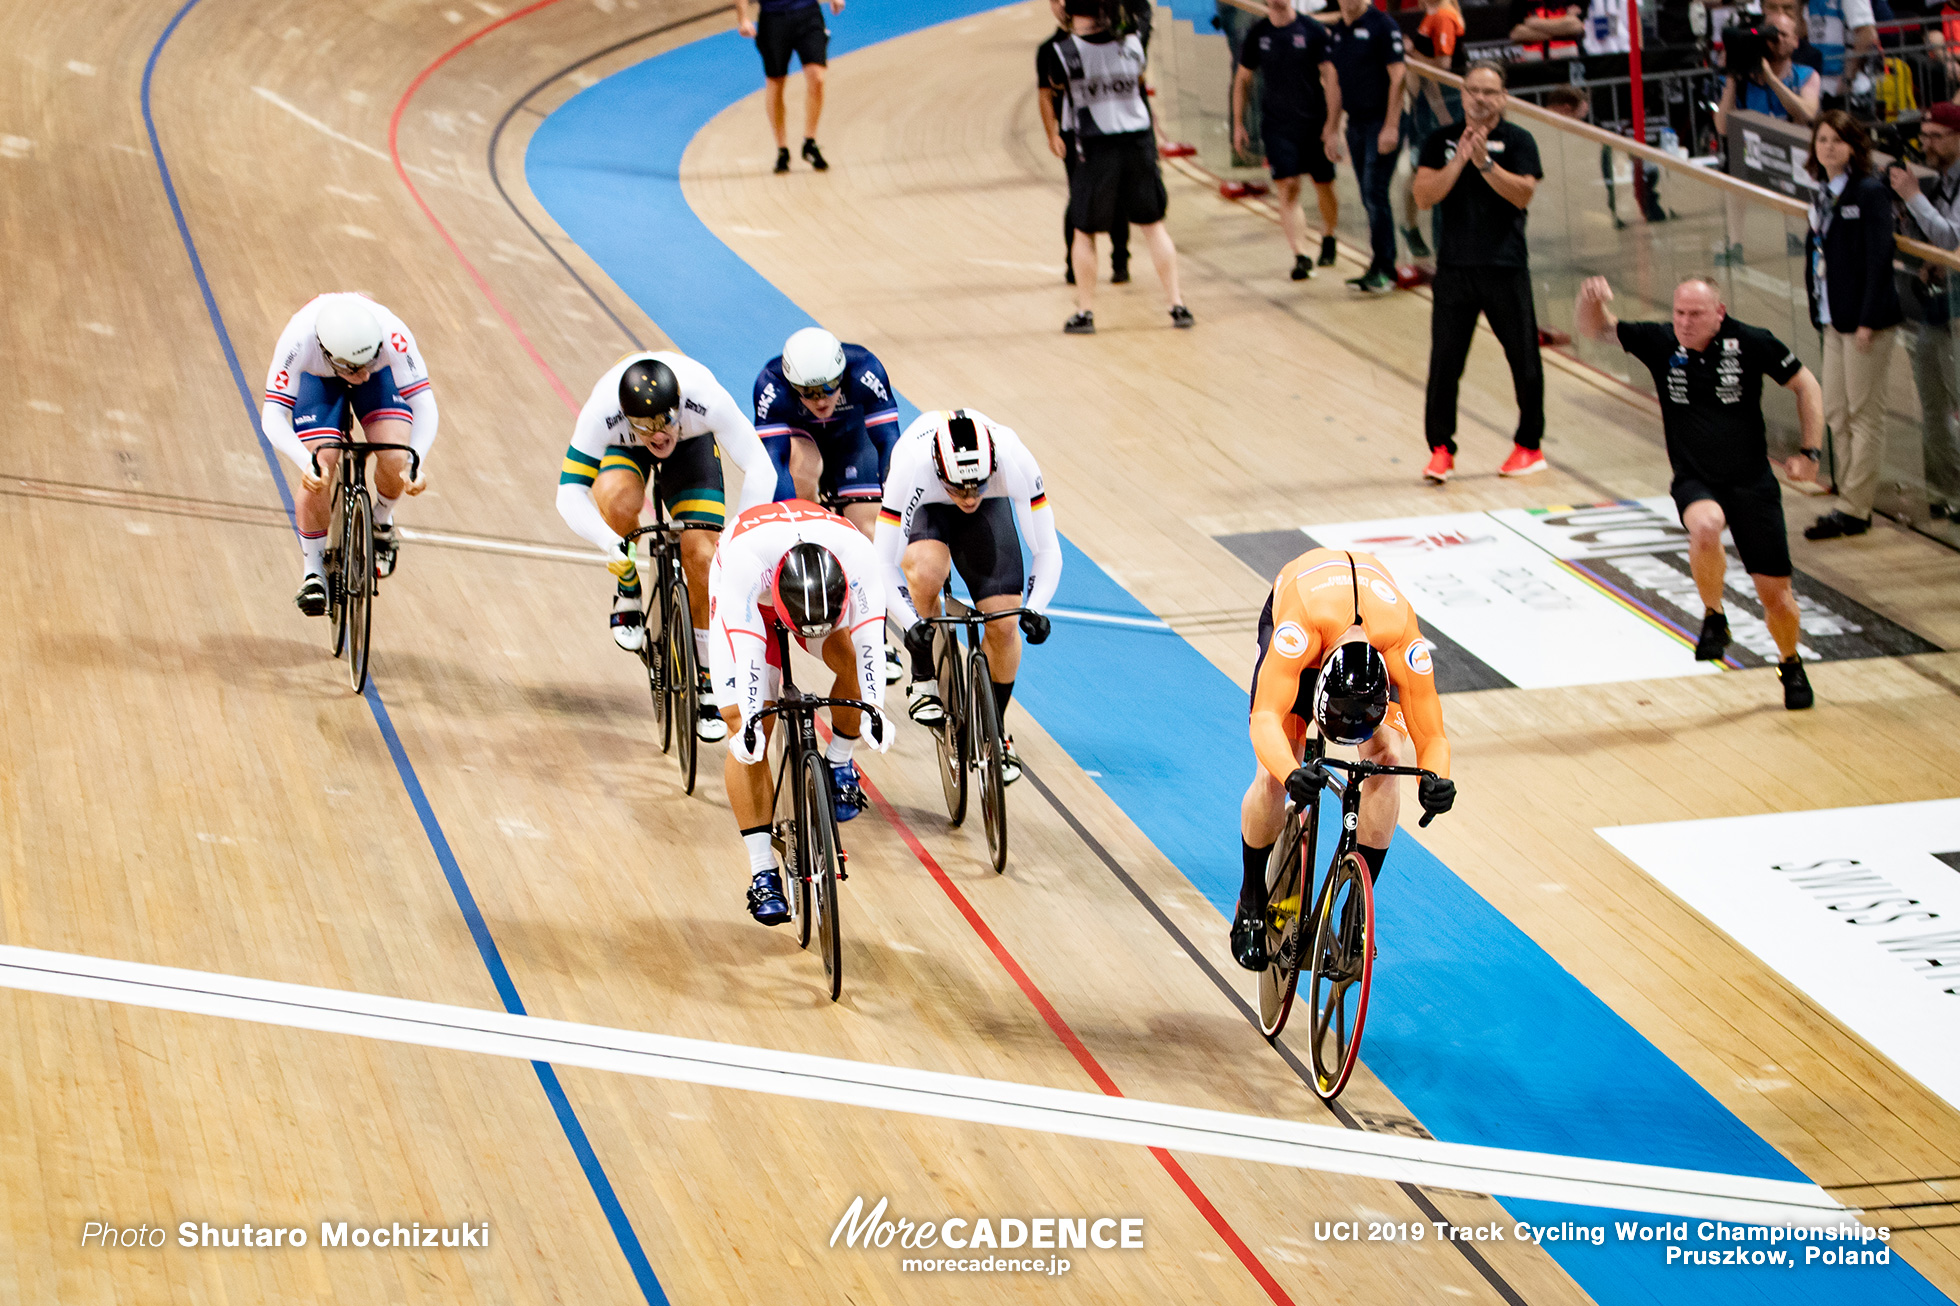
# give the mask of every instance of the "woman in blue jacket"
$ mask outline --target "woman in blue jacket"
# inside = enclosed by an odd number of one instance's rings
[[[1864,127],[1843,111],[1821,113],[1815,123],[1807,169],[1819,185],[1811,207],[1806,276],[1812,320],[1823,332],[1823,391],[1826,420],[1831,431],[1839,508],[1820,518],[1803,533],[1812,541],[1866,533],[1884,457],[1887,382],[1902,320],[1892,269],[1895,227],[1891,192],[1871,166],[1869,137]]]

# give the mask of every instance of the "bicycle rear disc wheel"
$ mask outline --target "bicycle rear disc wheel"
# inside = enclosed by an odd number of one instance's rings
[[[669,592],[666,620],[665,642],[668,650],[668,689],[671,725],[676,734],[676,749],[685,793],[692,794],[696,783],[699,737],[698,733],[700,709],[698,675],[688,592],[685,578],[677,568]]]
[[[1370,994],[1375,937],[1372,885],[1365,866],[1356,854],[1348,851],[1337,858],[1317,898],[1308,981],[1312,1023],[1310,1049],[1316,1093],[1324,1100],[1332,1102],[1344,1088],[1359,1059]]]
[[[817,937],[831,1001],[836,1001],[841,994],[842,978],[841,937],[836,891],[841,866],[827,764],[819,753],[804,758],[804,782],[802,789],[805,804],[803,840],[811,876],[808,886],[811,928]]]
[[[665,653],[666,623],[661,618],[661,606],[664,596],[658,585],[648,583],[643,576],[642,583],[646,585],[643,610],[642,643],[639,655],[646,670],[659,745],[663,753],[672,750],[672,717],[666,680],[671,660]]]
[[[969,662],[970,706],[968,717],[971,727],[981,813],[993,868],[997,874],[1004,873],[1008,853],[1004,785],[1002,777],[1003,755],[1003,736],[987,659],[984,653],[975,653]]]
[[[967,808],[966,724],[961,719],[965,711],[960,675],[961,664],[957,639],[941,628],[937,680],[945,719],[933,731],[943,793],[951,827],[963,824]]]
[[[375,588],[371,504],[365,492],[357,491],[353,497],[343,544],[342,575],[345,592],[349,681],[355,693],[361,693],[367,681],[370,644],[372,600]]]
[[[1286,1025],[1299,979],[1305,904],[1303,900],[1311,872],[1306,862],[1305,841],[1301,836],[1303,817],[1295,815],[1289,821],[1270,858],[1266,875],[1268,894],[1266,943],[1268,964],[1258,977],[1261,1029],[1269,1039],[1277,1038]]]

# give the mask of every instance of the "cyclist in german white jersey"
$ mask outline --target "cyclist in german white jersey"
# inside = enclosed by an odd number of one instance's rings
[[[306,616],[324,615],[327,605],[323,562],[330,507],[328,490],[340,452],[322,449],[316,475],[309,446],[340,439],[350,406],[366,441],[410,445],[423,460],[438,433],[439,415],[426,364],[411,332],[395,314],[363,295],[328,292],[311,300],[291,318],[279,338],[268,373],[261,418],[265,438],[300,470],[300,491],[294,503],[303,556],[303,577],[295,602]],[[426,467],[420,479],[408,481],[409,455],[391,450],[377,455],[373,512],[376,569],[383,576],[393,573],[400,542],[392,515],[402,494],[419,495],[427,486]]]
[[[932,630],[921,618],[939,615],[941,589],[955,566],[980,612],[995,612],[1022,606],[1034,609],[1017,619],[1030,644],[1044,643],[1051,629],[1045,611],[1058,587],[1063,555],[1037,463],[1015,432],[970,409],[921,413],[894,446],[874,543],[891,589],[893,617],[905,624],[913,678],[907,690],[909,715],[923,725],[936,725],[945,718],[932,667]],[[1005,620],[987,624],[985,640],[996,703],[1004,721],[1021,655],[1019,636]],[[1018,780],[1022,766],[1009,737],[1004,742],[1002,782]],[[1017,521],[1029,536],[1033,574],[1024,575]]]
[[[773,782],[766,756],[773,717],[763,722],[751,749],[744,728],[777,698],[782,681],[777,626],[779,619],[806,649],[816,649],[835,677],[827,698],[852,698],[881,708],[884,684],[883,633],[887,599],[884,579],[871,543],[852,523],[809,502],[794,499],[747,509],[731,524],[713,558],[708,588],[712,611],[709,662],[730,740],[724,775],[730,803],[750,858],[749,910],[760,923],[773,926],[790,918],[770,840]],[[861,730],[879,752],[888,748],[890,727],[880,714],[833,706],[831,740],[825,751],[832,775],[836,820],[850,821],[867,805],[852,754]]]
[[[635,352],[619,360],[599,378],[580,412],[561,466],[556,506],[574,531],[613,556],[607,565],[618,581],[609,622],[614,640],[622,649],[638,652],[646,638],[637,566],[624,537],[639,526],[648,480],[657,463],[660,497],[673,520],[709,523],[716,529],[684,532],[680,540],[700,676],[698,738],[713,743],[726,735],[707,673],[708,569],[726,512],[720,449],[725,448],[743,472],[741,508],[770,502],[777,492],[779,471],[742,409],[705,366],[676,352]]]

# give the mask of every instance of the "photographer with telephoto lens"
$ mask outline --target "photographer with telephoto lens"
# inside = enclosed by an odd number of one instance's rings
[[[1795,18],[1779,11],[1763,19],[1733,26],[1725,30],[1723,40],[1727,75],[1716,115],[1717,131],[1727,137],[1727,114],[1740,107],[1801,125],[1810,125],[1819,111],[1823,78],[1813,69],[1793,62],[1799,41]]]

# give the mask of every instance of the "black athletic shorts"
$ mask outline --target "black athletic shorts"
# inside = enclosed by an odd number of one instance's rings
[[[657,464],[659,497],[675,520],[705,522],[720,528],[725,519],[725,491],[723,471],[716,440],[705,435],[681,439],[667,458],[656,460],[649,450],[639,445],[609,445],[599,467],[601,472],[615,468],[629,468],[637,472],[643,482],[652,479],[652,470]]]
[[[1145,225],[1163,221],[1169,201],[1159,168],[1153,131],[1144,131],[1109,137],[1077,137],[1084,155],[1070,178],[1070,221],[1075,230],[1103,234],[1123,222]]]
[[[796,55],[803,67],[824,66],[827,62],[828,32],[820,4],[813,3],[807,7],[785,14],[763,13],[758,16],[756,44],[762,56],[766,78],[778,79],[788,77],[792,52]]]
[[[1779,484],[1767,468],[1758,480],[1738,486],[1714,486],[1689,478],[1676,478],[1671,487],[1672,497],[1685,518],[1686,507],[1699,500],[1713,500],[1721,510],[1746,572],[1773,578],[1787,578],[1793,574]]]
[[[1336,165],[1326,156],[1319,133],[1325,123],[1310,122],[1294,127],[1266,127],[1263,137],[1265,155],[1274,181],[1305,175],[1318,184],[1332,184],[1336,177]]]
[[[937,540],[947,545],[954,565],[974,601],[997,596],[1022,596],[1025,578],[1019,540],[1009,499],[1002,497],[983,499],[979,508],[969,515],[954,504],[925,504],[915,520],[913,540]]]

